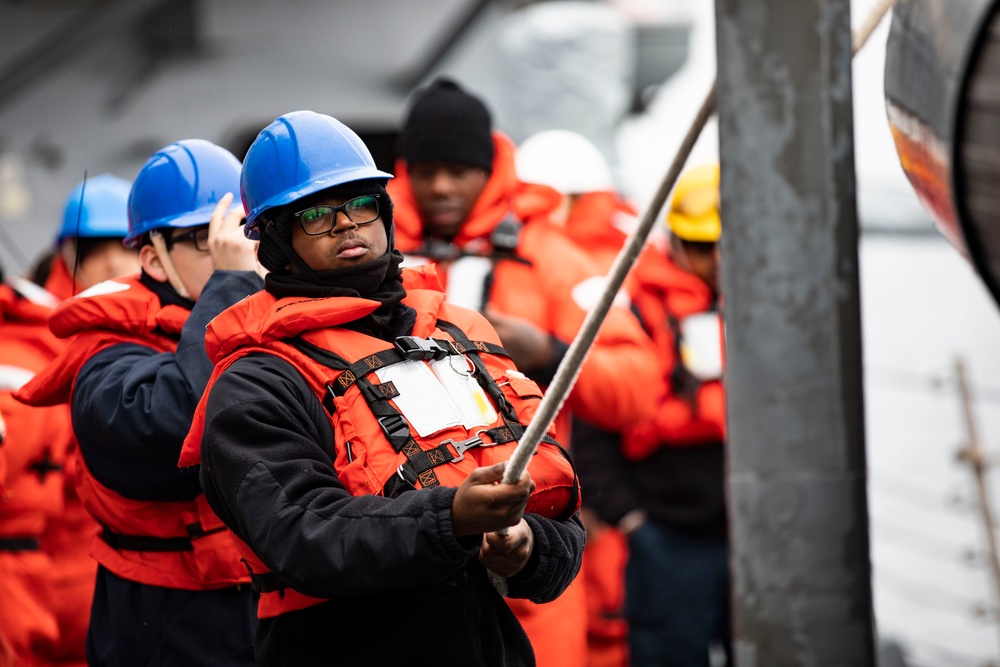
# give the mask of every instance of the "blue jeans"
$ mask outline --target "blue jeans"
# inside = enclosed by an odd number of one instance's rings
[[[731,656],[730,601],[728,550],[725,540],[690,537],[652,521],[648,521],[629,536],[629,558],[626,568],[625,612],[629,625],[629,641],[632,667],[710,667],[709,648],[711,644],[721,645],[727,656]]]

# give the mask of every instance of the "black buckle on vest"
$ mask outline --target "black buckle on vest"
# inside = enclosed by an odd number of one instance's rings
[[[385,416],[378,417],[378,421],[385,435],[391,441],[397,438],[408,438],[410,433],[408,423],[399,413]]]
[[[38,551],[40,548],[40,542],[37,538],[29,537],[20,538],[18,537],[12,537],[10,538],[0,538],[0,552],[11,552]]]
[[[397,474],[404,483],[408,485],[409,489],[415,489],[418,479],[412,470],[405,463],[399,465],[397,469]]]
[[[447,356],[451,353],[449,349],[445,347],[435,340],[422,338],[413,336],[402,336],[396,338],[394,342],[397,349],[402,353],[405,358],[412,360],[438,360]]]

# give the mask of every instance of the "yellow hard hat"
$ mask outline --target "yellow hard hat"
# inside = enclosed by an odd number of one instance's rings
[[[682,240],[700,242],[718,242],[721,235],[720,199],[719,189],[720,169],[718,163],[699,166],[691,169],[680,177],[675,187],[670,207],[666,217],[666,223],[672,233]]]

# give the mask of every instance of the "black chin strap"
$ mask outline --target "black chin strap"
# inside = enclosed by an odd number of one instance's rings
[[[272,240],[281,252],[306,280],[319,284],[319,279],[315,273],[295,251],[282,239],[273,222],[269,219],[264,219],[264,232]]]

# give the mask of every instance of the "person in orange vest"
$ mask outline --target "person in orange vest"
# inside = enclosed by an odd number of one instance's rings
[[[146,161],[129,192],[126,246],[138,249],[142,272],[99,284],[59,305],[48,320],[51,331],[73,343],[18,392],[18,399],[35,406],[69,403],[78,450],[77,490],[85,508],[101,525],[90,551],[99,564],[86,645],[88,665],[253,665],[254,598],[247,573],[223,525],[210,510],[201,491],[196,470],[177,470],[176,460],[196,406],[213,367],[204,348],[205,325],[222,310],[261,287],[253,246],[241,233],[242,210],[230,204],[239,183],[240,163],[231,153],[205,140],[186,140],[168,145]]]
[[[662,398],[656,418],[628,427],[621,441],[623,475],[615,487],[621,490],[614,519],[628,536],[629,558],[626,568],[626,604],[631,658],[633,666],[708,667],[713,644],[731,656],[727,524],[725,494],[725,420],[722,329],[720,308],[718,244],[722,229],[719,205],[719,166],[713,163],[688,170],[677,182],[666,219],[669,230],[668,252],[645,252],[635,269],[631,298],[668,365],[668,391]]]
[[[42,644],[56,645],[60,640],[59,626],[46,582],[52,571],[52,558],[41,550],[40,540],[49,519],[62,511],[62,465],[70,448],[72,436],[67,412],[61,408],[30,409],[14,400],[13,393],[55,357],[61,347],[47,330],[46,321],[51,307],[32,302],[8,283],[0,287],[0,409],[8,425],[8,434],[0,448],[0,542],[0,633],[12,656],[12,664],[37,665],[36,647]]]
[[[389,190],[396,207],[397,246],[413,260],[433,262],[444,280],[449,301],[481,310],[493,325],[518,368],[542,386],[548,385],[591,306],[595,304],[605,283],[599,267],[550,220],[560,201],[559,193],[546,186],[520,182],[515,171],[513,141],[493,129],[490,114],[484,103],[449,79],[438,79],[414,95],[399,139],[399,158]],[[655,350],[634,317],[625,308],[612,307],[570,393],[556,429],[561,438],[570,441],[569,414],[575,414],[604,428],[615,429],[652,415],[662,378]],[[544,606],[516,599],[509,602],[526,629],[542,667],[579,667],[586,664],[586,603],[583,582],[579,580],[555,602]]]
[[[479,313],[447,303],[431,268],[401,270],[402,256],[394,246],[393,204],[384,187],[391,175],[377,169],[366,146],[351,129],[331,117],[306,110],[283,115],[259,133],[244,159],[242,187],[249,236],[259,239],[258,258],[269,270],[263,290],[224,312],[210,324],[206,344],[217,365],[182,452],[181,466],[199,462],[208,502],[233,531],[260,595],[256,656],[259,665],[402,664],[534,666],[530,641],[487,576],[504,577],[509,596],[545,602],[558,596],[577,575],[585,534],[578,516],[579,490],[572,464],[557,442],[546,436],[517,484],[501,484],[504,467],[540,400],[540,388],[516,369],[495,331]]]
[[[581,513],[588,535],[581,576],[586,585],[587,609],[587,667],[628,667],[627,624],[624,617],[624,570],[627,557],[627,546],[624,536],[615,527],[614,506],[608,507],[607,499],[620,495],[615,485],[619,480],[607,474],[617,466],[619,433],[599,428],[577,417],[573,417],[571,450],[585,491]],[[547,185],[560,193],[562,200],[553,218],[571,240],[588,253],[604,273],[609,272],[615,258],[637,222],[635,209],[616,192],[610,168],[598,148],[584,136],[570,130],[555,129],[539,132],[529,137],[518,146],[515,161],[518,176],[523,182]]]
[[[8,470],[0,474],[0,634],[5,634],[22,665],[85,665],[85,639],[97,565],[88,554],[89,539],[96,533],[96,524],[83,509],[73,487],[74,448],[68,406],[32,408],[13,400],[13,393],[66,347],[49,330],[46,322],[54,304],[102,280],[138,269],[138,253],[123,248],[121,242],[127,231],[127,201],[130,183],[106,173],[77,185],[67,199],[63,218],[44,277],[32,276],[40,285],[16,276],[0,287],[0,409],[8,416],[12,429],[9,441],[0,448],[0,462],[7,461]]]

